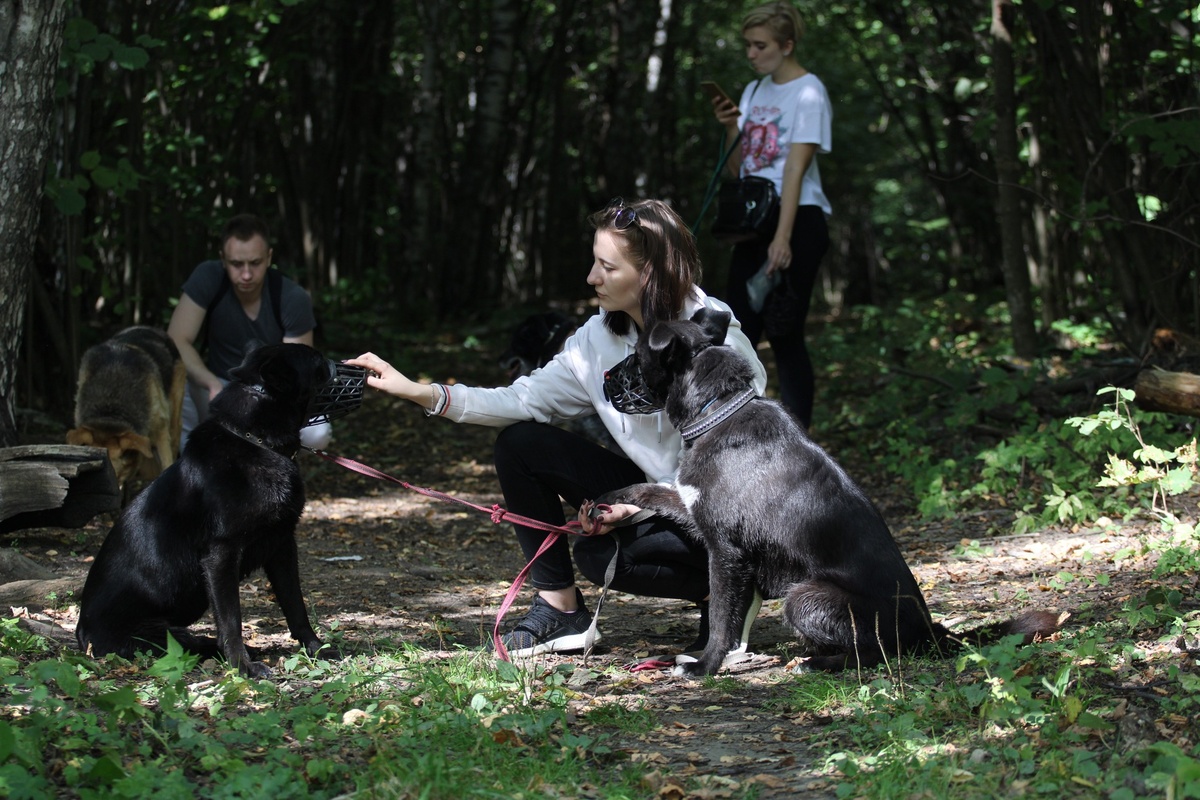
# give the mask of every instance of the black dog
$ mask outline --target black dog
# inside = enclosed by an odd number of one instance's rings
[[[167,630],[188,649],[208,656],[221,651],[229,663],[248,676],[263,677],[271,673],[266,665],[252,660],[243,642],[239,581],[258,568],[264,569],[292,634],[311,655],[322,646],[310,623],[300,586],[295,529],[305,503],[304,487],[294,459],[311,400],[333,377],[332,365],[315,350],[302,344],[282,344],[255,349],[231,374],[232,380],[212,401],[209,418],[194,430],[180,459],[160,475],[121,515],[103,544],[84,585],[76,637],[80,647],[96,657],[113,652],[129,658],[136,649],[163,649]],[[218,642],[189,634],[186,630],[212,606]]]
[[[546,365],[562,348],[565,341],[576,329],[576,323],[564,314],[556,311],[529,315],[515,328],[508,349],[499,357],[500,365],[508,371],[510,381],[524,375],[528,375],[538,368]]]
[[[515,328],[509,346],[499,359],[501,366],[508,370],[510,380],[529,375],[536,369],[544,366],[561,351],[567,339],[578,327],[571,318],[557,311],[529,315]],[[562,427],[610,450],[620,453],[620,447],[597,416],[588,416],[563,423]]]
[[[710,639],[697,662],[678,665],[677,674],[714,675],[739,641],[756,589],[765,598],[785,597],[784,618],[813,649],[805,667],[829,671],[876,664],[891,655],[953,649],[963,637],[982,644],[1012,633],[1024,634],[1027,641],[1056,631],[1060,620],[1050,612],[1035,612],[958,637],[931,620],[925,601],[883,518],[861,489],[780,404],[753,395],[751,366],[731,348],[723,346],[730,316],[703,308],[689,321],[659,322],[641,337],[636,350],[642,378],[652,396],[659,400],[685,441],[676,488],[642,483],[597,498],[602,504],[631,503],[676,521],[705,543],[709,553],[710,591]]]

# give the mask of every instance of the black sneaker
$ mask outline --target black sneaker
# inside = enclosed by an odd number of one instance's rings
[[[512,657],[525,657],[550,652],[578,651],[584,649],[587,632],[592,623],[592,616],[585,606],[581,592],[577,588],[578,609],[572,613],[561,612],[542,599],[540,595],[535,595],[531,609],[512,631],[502,636],[502,642]],[[594,642],[599,642],[601,637],[598,630],[595,635]]]

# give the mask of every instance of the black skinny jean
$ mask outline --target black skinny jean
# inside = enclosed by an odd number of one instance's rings
[[[790,241],[792,256],[791,266],[782,273],[788,290],[801,300],[800,317],[792,333],[782,336],[768,337],[775,357],[781,401],[807,428],[811,426],[815,380],[814,371],[805,340],[805,324],[820,263],[830,244],[826,219],[823,210],[817,206],[799,206]],[[761,314],[750,309],[746,281],[758,272],[767,258],[768,242],[742,242],[734,247],[729,273],[729,281],[725,298],[750,341],[756,347],[763,334],[763,319]],[[776,291],[785,289],[782,284]]]
[[[577,509],[585,499],[594,500],[605,492],[647,480],[634,462],[578,435],[547,424],[521,421],[501,431],[495,443],[495,465],[507,508],[514,513],[556,525],[563,525],[566,519],[562,501]],[[654,517],[640,524],[616,530],[620,541],[620,555],[611,589],[637,595],[699,601],[708,595],[707,552],[665,521]],[[562,537],[534,562],[528,577],[535,588],[551,590],[568,588],[576,583],[568,537]],[[615,547],[612,535],[574,537],[574,557],[581,573],[591,582],[601,586]],[[548,533],[514,524],[515,533],[527,561],[532,558]]]

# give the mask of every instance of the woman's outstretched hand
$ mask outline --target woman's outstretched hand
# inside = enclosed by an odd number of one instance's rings
[[[363,367],[368,371],[367,386],[415,402],[427,408],[432,405],[430,388],[413,381],[381,358],[371,352],[367,352],[355,358],[346,360],[347,364]]]

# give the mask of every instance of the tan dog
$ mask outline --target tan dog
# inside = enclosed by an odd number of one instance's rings
[[[176,460],[179,451],[182,400],[186,384],[186,370],[175,345],[164,331],[144,326],[133,326],[86,350],[81,363],[75,409],[75,428],[66,433],[67,444],[105,447],[127,501],[132,477],[151,480]]]

